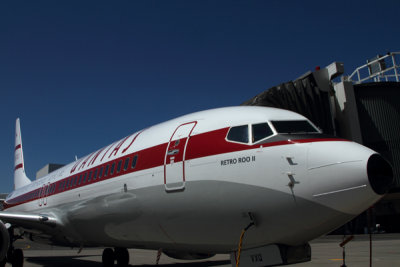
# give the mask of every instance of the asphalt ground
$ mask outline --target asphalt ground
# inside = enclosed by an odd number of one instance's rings
[[[78,267],[98,267],[102,266],[101,259],[103,249],[85,249],[78,255],[78,249],[52,247],[45,245],[33,243],[25,240],[19,240],[15,243],[15,247],[22,248],[25,256],[24,267],[37,267],[41,266],[46,267],[54,266],[63,267],[71,266]],[[310,243],[312,250],[312,261],[308,262],[291,265],[295,267],[322,266],[339,266],[343,265],[342,249],[339,245],[342,241],[342,236],[327,236],[315,240]],[[372,249],[372,266],[377,267],[400,266],[400,234],[378,234],[373,236]],[[358,235],[346,245],[346,266],[351,267],[361,267],[370,266],[370,248],[368,235]],[[207,260],[193,261],[176,260],[168,257],[163,254],[160,259],[158,266],[187,266],[191,267],[208,266],[231,266],[229,256],[225,254],[219,254]],[[130,266],[156,266],[157,251],[134,249],[130,249]],[[5,266],[12,266],[8,264]]]

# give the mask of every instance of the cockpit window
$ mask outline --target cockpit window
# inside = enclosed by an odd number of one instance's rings
[[[269,136],[273,135],[273,132],[268,124],[269,123],[261,123],[257,124],[253,124],[252,127],[252,141],[255,142],[256,142],[265,138]]]
[[[240,126],[232,127],[229,131],[228,136],[227,134],[227,139],[230,141],[238,142],[243,143],[248,143],[249,139],[248,134],[248,125],[244,125]]]
[[[309,121],[305,120],[292,120],[288,121],[271,121],[272,124],[275,128],[278,133],[287,134],[292,134],[297,133],[295,134],[314,133],[319,133],[319,132]]]

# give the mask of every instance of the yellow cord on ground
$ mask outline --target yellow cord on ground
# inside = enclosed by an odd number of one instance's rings
[[[240,257],[242,245],[243,238],[246,231],[247,230],[243,229],[241,234],[240,236],[238,248],[238,253],[236,261],[236,267],[239,267],[240,259]]]
[[[236,267],[239,267],[240,261],[240,257],[242,246],[242,244],[245,232],[252,226],[254,225],[254,221],[252,221],[247,227],[242,230],[239,241],[238,250],[238,254],[236,260]],[[249,214],[251,218],[252,218],[250,214]]]
[[[160,248],[157,253],[156,261],[156,265],[159,265],[160,258],[162,253],[162,248]]]

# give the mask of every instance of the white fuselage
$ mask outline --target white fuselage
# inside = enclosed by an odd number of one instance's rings
[[[375,193],[368,180],[367,167],[368,159],[376,152],[352,142],[324,136],[320,132],[280,134],[274,125],[274,121],[307,121],[304,117],[295,113],[278,109],[258,107],[230,107],[194,113],[140,131],[88,155],[30,184],[15,191],[7,197],[5,204],[7,211],[47,214],[57,218],[57,226],[36,231],[26,230],[34,240],[45,239],[52,243],[64,245],[129,247],[217,253],[235,250],[241,230],[249,224],[249,213],[253,214],[256,225],[248,231],[243,247],[254,247],[275,243],[291,245],[299,245],[334,229],[357,215],[378,200],[382,196]],[[247,140],[235,132],[242,133],[247,130]],[[257,136],[257,130],[265,134],[264,138]]]

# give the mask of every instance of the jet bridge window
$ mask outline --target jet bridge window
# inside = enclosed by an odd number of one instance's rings
[[[309,121],[305,120],[286,120],[284,121],[271,121],[272,124],[278,133],[285,134],[296,134],[315,133],[319,133],[319,132]]]
[[[228,133],[227,138],[227,140],[237,142],[244,143],[248,143],[249,140],[248,135],[248,125],[244,125],[240,126],[232,127],[231,128]]]
[[[268,124],[269,123],[258,123],[260,124],[256,124],[252,125],[252,142],[256,142],[266,138],[274,134],[273,133],[273,132]]]

